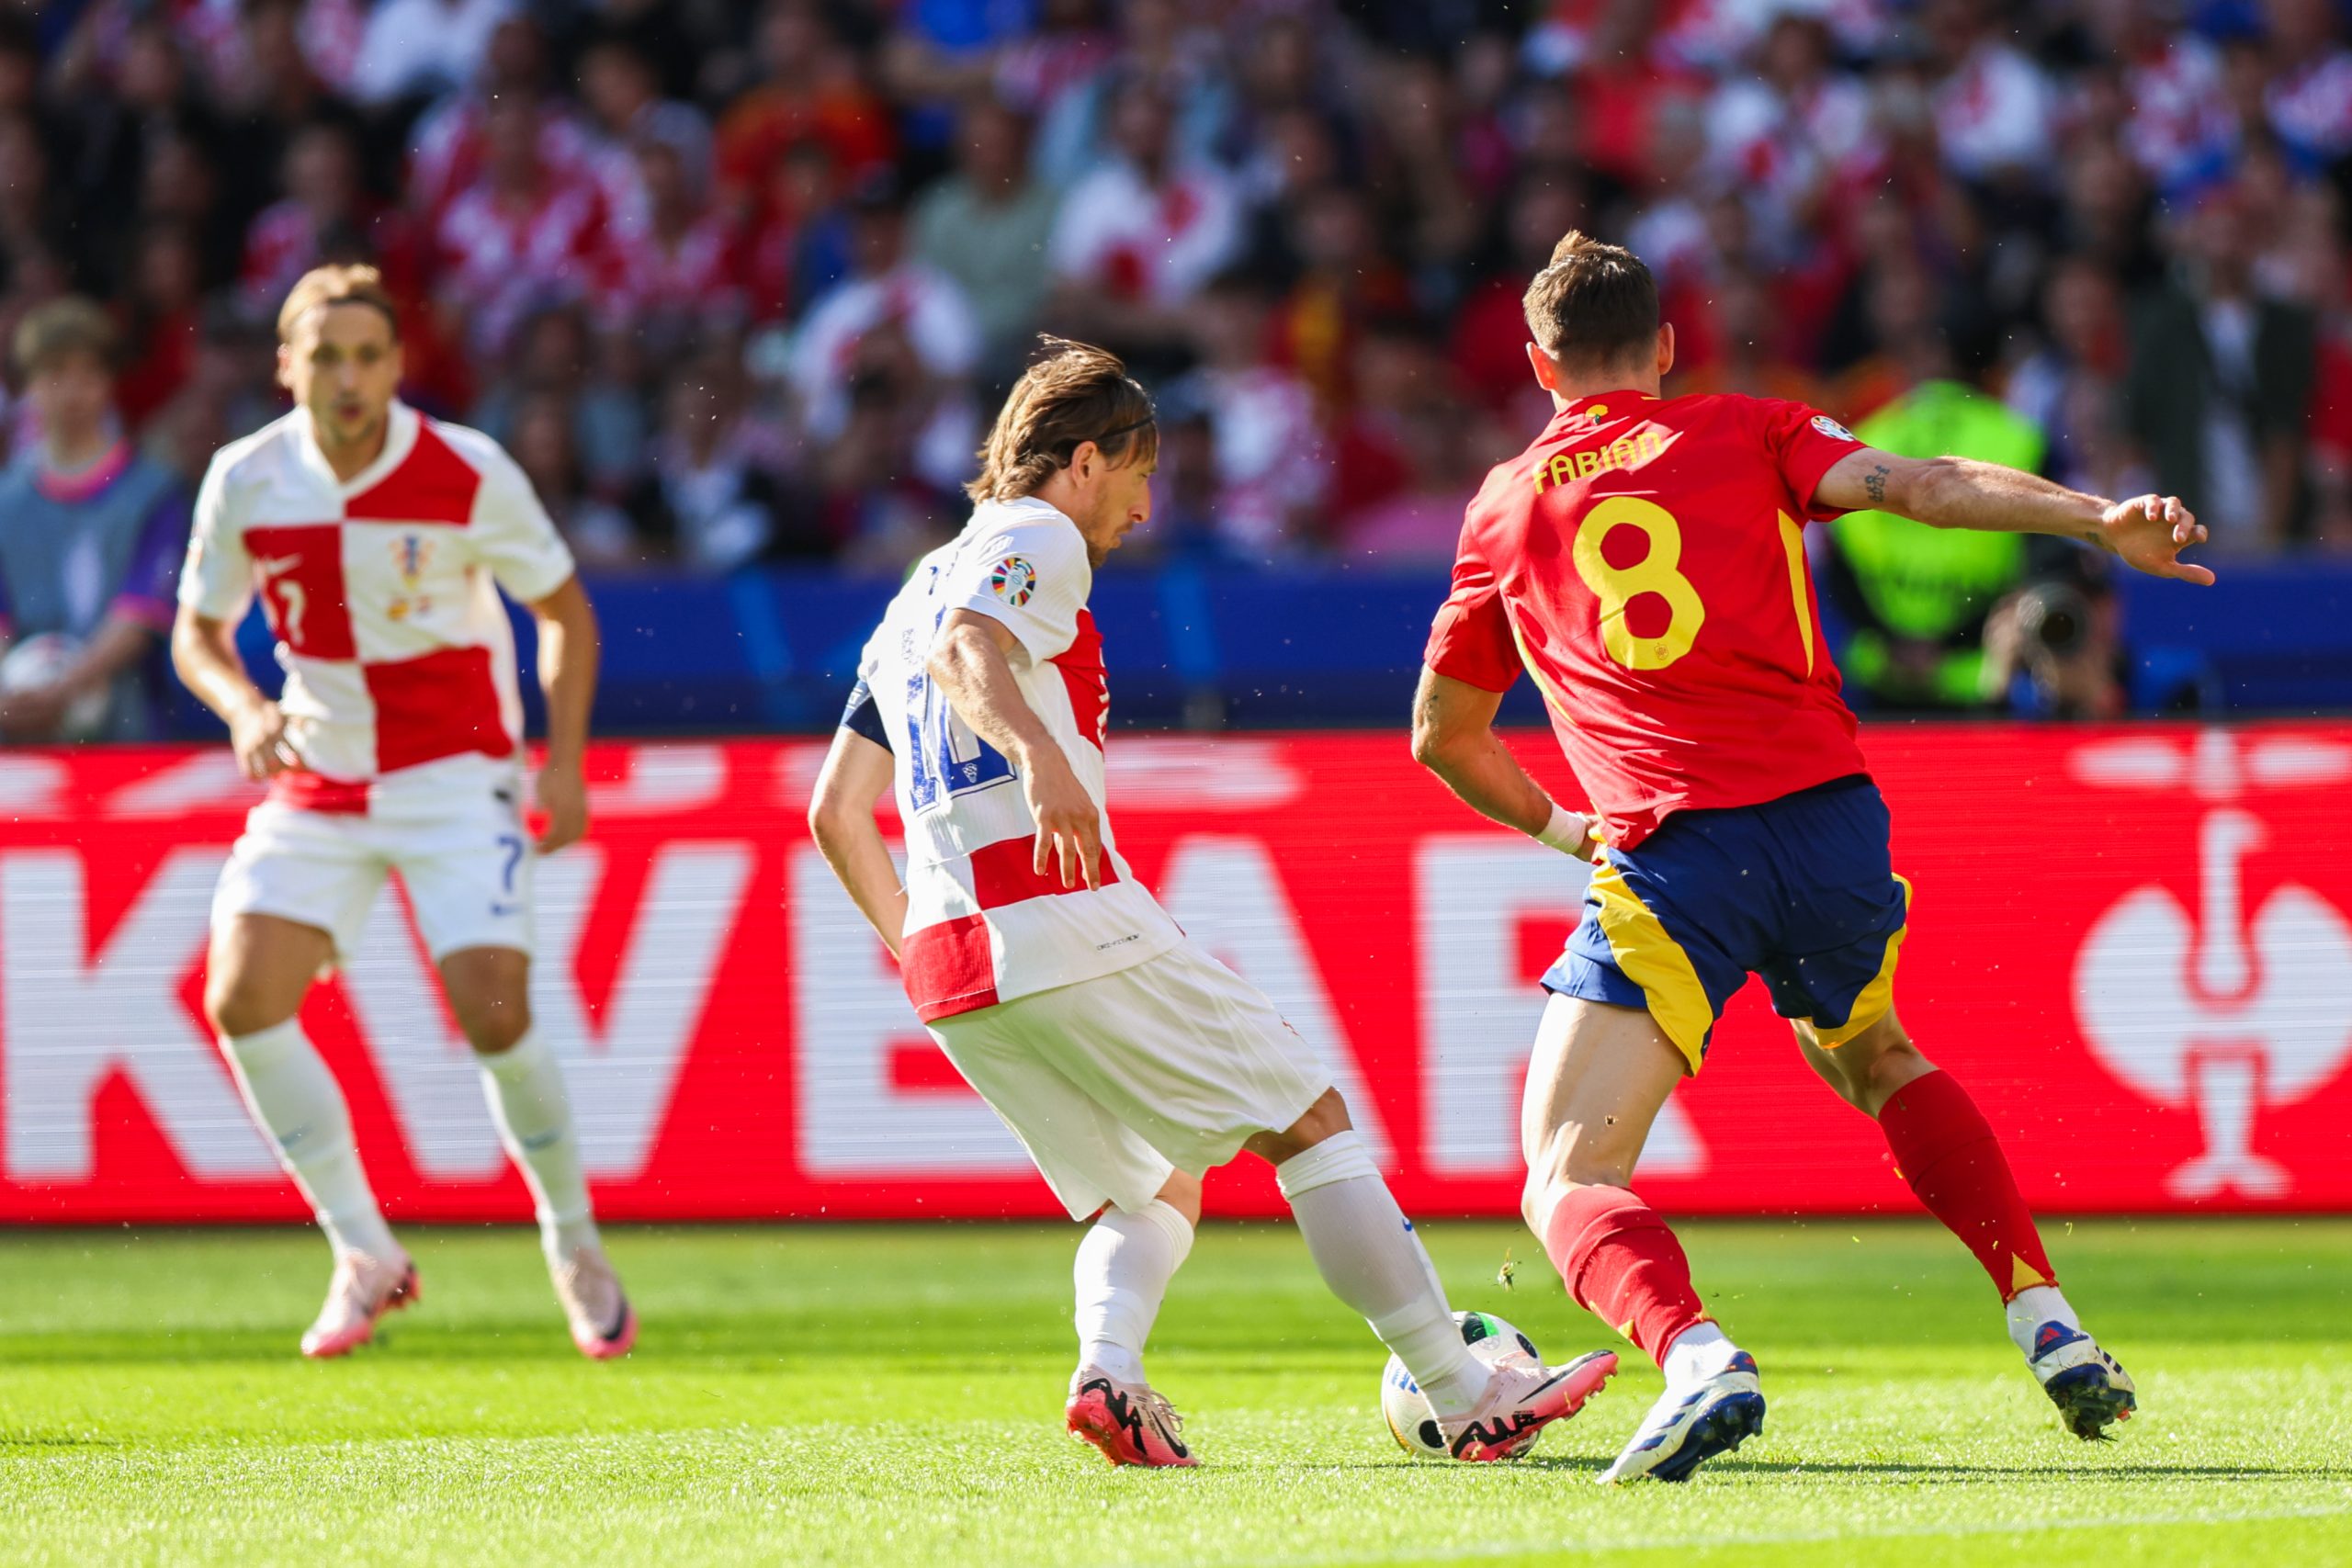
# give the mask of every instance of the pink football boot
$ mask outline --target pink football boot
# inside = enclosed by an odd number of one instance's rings
[[[638,1332],[638,1320],[608,1259],[600,1247],[583,1247],[574,1251],[565,1262],[551,1269],[551,1278],[576,1348],[591,1359],[610,1359],[626,1356],[633,1347]]]
[[[404,1308],[421,1300],[421,1286],[413,1265],[407,1257],[383,1260],[356,1251],[338,1253],[325,1304],[300,1343],[302,1355],[313,1359],[334,1359],[372,1339],[378,1321],[390,1312]]]
[[[1182,1422],[1166,1398],[1146,1385],[1121,1382],[1091,1368],[1082,1368],[1075,1380],[1066,1411],[1067,1430],[1095,1447],[1114,1465],[1190,1468],[1199,1464],[1182,1438]]]
[[[1615,1352],[1597,1350],[1561,1367],[1545,1367],[1518,1354],[1497,1362],[1495,1381],[1476,1411],[1460,1424],[1448,1424],[1446,1434],[1454,1458],[1470,1462],[1484,1462],[1513,1458],[1530,1449],[1547,1425],[1577,1415],[1585,1402],[1614,1375],[1618,1366]]]

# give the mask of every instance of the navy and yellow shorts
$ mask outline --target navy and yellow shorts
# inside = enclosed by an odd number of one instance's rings
[[[1543,984],[1552,992],[1651,1011],[1696,1074],[1721,1011],[1751,973],[1762,976],[1780,1016],[1810,1021],[1823,1045],[1840,1044],[1886,1015],[1910,898],[1910,885],[1890,869],[1888,809],[1871,780],[1855,774],[1753,807],[1676,812],[1631,852],[1610,849],[1591,875],[1580,923]]]

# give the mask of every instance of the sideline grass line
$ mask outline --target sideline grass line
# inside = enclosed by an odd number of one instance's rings
[[[2352,1517],[2352,1505],[2243,1510],[2202,1510],[2099,1517],[2086,1519],[1986,1522],[1948,1525],[1761,1532],[1747,1531],[1652,1536],[1589,1543],[1573,1540],[1478,1544],[1461,1547],[1294,1557],[1286,1560],[1296,1568],[1339,1568],[1342,1565],[1395,1562],[1473,1561],[1565,1551],[1593,1555],[1654,1551],[1815,1544],[1914,1539],[1944,1539],[2184,1525],[2198,1526]]]

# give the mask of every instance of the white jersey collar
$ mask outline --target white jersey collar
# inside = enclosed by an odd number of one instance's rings
[[[299,459],[316,475],[322,478],[345,498],[359,495],[380,482],[413,453],[422,422],[418,413],[397,398],[389,406],[385,446],[378,457],[347,483],[339,479],[321,450],[308,407],[296,408],[293,416],[297,435],[296,449]]]

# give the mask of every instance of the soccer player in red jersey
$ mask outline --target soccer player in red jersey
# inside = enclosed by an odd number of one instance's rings
[[[2073,1432],[2092,1438],[2133,1411],[2133,1384],[2071,1311],[1993,1132],[1962,1089],[1909,1042],[1892,1007],[1892,987],[1911,889],[1889,865],[1888,822],[1822,637],[1804,555],[1802,524],[1871,505],[1939,526],[2052,534],[2105,548],[2143,571],[2210,584],[2211,573],[2177,557],[2207,535],[2175,497],[2145,496],[2113,504],[1999,466],[1952,458],[1909,460],[1868,448],[1830,418],[1799,403],[1732,395],[1659,398],[1675,347],[1649,272],[1632,253],[1571,232],[1525,294],[1532,368],[1558,412],[1524,454],[1495,468],[1468,510],[1451,592],[1431,630],[1414,718],[1415,754],[1480,813],[1594,863],[1580,925],[1544,983],[1552,994],[1535,1045],[1522,1110],[1526,1216],[1573,1296],[1659,1361],[1668,1388],[1602,1480],[1679,1479],[1762,1427],[1757,1366],[1704,1312],[1678,1240],[1629,1184],[1653,1120],[1681,1077],[1699,1071],[1716,1018],[1750,973],[1761,975],[1812,1066],[1845,1100],[1880,1122],[1905,1179],[1991,1273],[2019,1348]],[[1491,730],[1500,699],[1523,667],[1539,683],[1593,818],[1558,807]]]

